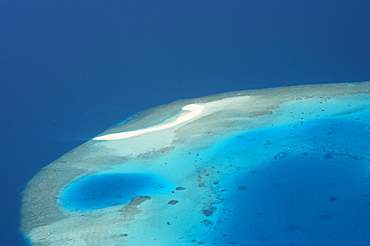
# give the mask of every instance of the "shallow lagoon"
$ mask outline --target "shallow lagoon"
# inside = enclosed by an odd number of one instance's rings
[[[67,187],[60,196],[60,201],[63,207],[72,210],[90,210],[103,208],[113,206],[130,202],[134,197],[169,192],[168,184],[164,181],[147,174],[133,173],[112,173],[110,174],[104,174],[88,176],[75,181]]]
[[[136,118],[108,130],[98,138],[144,129],[144,133],[123,139],[98,141],[92,140],[73,150],[43,169],[29,184],[25,192],[23,203],[23,231],[35,245],[63,245],[67,242],[77,245],[229,245],[349,245],[354,240],[365,243],[369,241],[370,193],[369,165],[370,161],[370,86],[368,82],[352,84],[318,85],[238,92],[179,102],[149,110]],[[182,110],[184,106],[195,103],[203,107],[194,117],[177,125],[170,123],[192,113]],[[94,181],[84,188],[82,181]],[[171,127],[161,129],[161,124]]]

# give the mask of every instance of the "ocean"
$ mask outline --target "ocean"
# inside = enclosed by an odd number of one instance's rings
[[[223,92],[295,85],[363,81],[370,79],[370,41],[369,22],[370,2],[365,0],[317,1],[194,1],[95,1],[47,1],[3,0],[0,4],[0,108],[2,136],[0,158],[1,203],[0,238],[1,245],[26,245],[20,231],[20,217],[21,197],[27,183],[39,170],[70,150],[89,140],[110,127],[143,110],[182,99],[199,97]],[[296,228],[294,223],[286,223],[284,228],[290,233]],[[260,242],[266,239],[265,235],[260,235]],[[274,180],[274,184],[280,182],[278,176]],[[331,215],[325,210],[320,215]]]

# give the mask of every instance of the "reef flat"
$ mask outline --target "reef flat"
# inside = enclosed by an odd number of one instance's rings
[[[22,215],[22,231],[32,244],[39,246],[49,245],[161,245],[257,245],[274,242],[278,245],[318,245],[317,242],[340,245],[350,245],[351,240],[370,242],[370,233],[366,220],[370,215],[369,171],[370,153],[370,82],[310,85],[232,92],[200,98],[178,101],[142,112],[132,119],[109,129],[93,139],[72,150],[42,169],[28,184],[23,194]],[[364,218],[358,220],[355,225],[350,223],[353,217]]]

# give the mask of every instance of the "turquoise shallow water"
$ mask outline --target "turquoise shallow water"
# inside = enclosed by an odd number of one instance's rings
[[[276,146],[280,149],[272,160],[252,166],[243,171],[229,184],[225,193],[217,226],[214,227],[214,235],[213,242],[217,245],[235,244],[236,245],[350,245],[355,241],[365,246],[370,240],[370,183],[369,168],[370,160],[361,149],[366,149],[370,144],[370,124],[367,120],[368,112],[343,116],[332,119],[316,120],[304,123],[264,129],[244,134],[223,143],[230,149],[238,149],[240,154],[239,161],[243,162],[242,154],[262,148],[268,153],[272,146]]]

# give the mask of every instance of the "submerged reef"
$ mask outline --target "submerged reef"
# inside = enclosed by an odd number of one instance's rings
[[[370,82],[310,85],[232,92],[200,98],[179,101],[144,111],[133,118],[108,130],[64,155],[41,170],[28,184],[23,194],[22,213],[22,231],[32,245],[80,245],[155,245],[162,246],[185,245],[300,245],[350,245],[355,241],[360,245],[370,242],[370,230],[367,219],[370,214]]]

